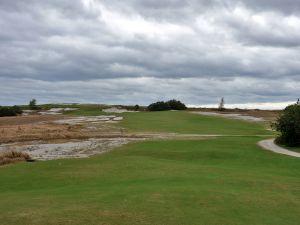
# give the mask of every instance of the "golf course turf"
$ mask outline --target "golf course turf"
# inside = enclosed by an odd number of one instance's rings
[[[74,159],[29,163],[21,163],[0,167],[0,224],[9,225],[48,225],[56,224],[67,225],[132,224],[220,225],[298,225],[300,220],[300,163],[298,158],[280,155],[262,149],[255,144],[264,137],[249,136],[272,134],[264,129],[265,125],[221,118],[196,115],[185,112],[160,112],[158,113],[124,113],[125,120],[120,124],[131,131],[172,132],[195,134],[207,134],[246,135],[242,137],[221,137],[202,140],[175,140],[149,141],[132,143],[110,152],[85,159]]]
[[[120,123],[131,131],[141,131],[164,132],[189,133],[190,134],[210,134],[233,135],[260,135],[273,134],[264,128],[270,124],[264,123],[255,123],[229,119],[213,116],[208,116],[179,111],[165,111],[163,112],[152,112],[130,113],[125,113],[125,120]]]

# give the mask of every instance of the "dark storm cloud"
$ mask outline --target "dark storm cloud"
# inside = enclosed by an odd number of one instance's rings
[[[300,12],[298,0],[262,0],[258,1],[242,0],[167,0],[163,1],[137,0],[120,1],[116,0],[54,0],[42,1],[34,0],[22,1],[0,0],[0,63],[1,93],[5,83],[19,89],[21,97],[25,89],[17,80],[28,81],[44,85],[45,93],[50,93],[58,82],[64,91],[55,91],[62,98],[70,99],[66,87],[72,94],[74,82],[80,82],[81,86],[90,85],[92,81],[105,90],[102,94],[109,101],[118,101],[122,96],[133,97],[129,93],[139,85],[142,89],[137,89],[136,94],[151,89],[146,78],[157,79],[166,84],[162,88],[169,93],[176,94],[167,88],[167,83],[177,91],[179,86],[184,90],[190,90],[190,94],[184,91],[181,97],[192,99],[191,104],[201,100],[191,96],[197,93],[207,94],[208,103],[224,93],[236,102],[246,99],[252,102],[255,98],[261,101],[274,98],[280,101],[285,101],[289,98],[294,98],[292,91],[299,91],[298,87],[289,88],[279,91],[275,89],[278,82],[291,85],[292,81],[299,82],[300,72]],[[255,79],[255,86],[249,87],[248,96],[244,97],[238,94],[233,98],[234,93],[239,91],[230,84],[235,79]],[[143,97],[142,101],[153,100],[166,93],[157,89],[155,93]],[[272,86],[265,86],[266,90],[255,88],[258,84],[269,80],[277,80]],[[204,85],[213,85],[212,80],[220,85],[213,91],[208,91]],[[92,99],[87,91],[76,99]],[[198,88],[189,89],[189,82],[197,82]],[[38,92],[29,93],[26,89],[26,97]],[[122,80],[122,89],[116,81]],[[239,86],[244,88],[246,83]],[[129,78],[130,82],[123,81]],[[155,81],[150,84],[157,85]],[[118,96],[114,100],[112,96]]]
[[[294,13],[300,13],[300,5],[298,0],[241,0],[243,1],[232,0],[235,2],[242,2],[248,6],[253,8],[253,9],[266,11],[270,11],[274,10],[278,12],[289,14]]]

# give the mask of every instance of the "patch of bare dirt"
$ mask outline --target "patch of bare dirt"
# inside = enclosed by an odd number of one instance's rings
[[[34,124],[42,122],[48,122],[57,120],[65,118],[64,116],[60,115],[27,115],[25,116],[6,117],[0,117],[0,127],[4,126],[17,125]]]

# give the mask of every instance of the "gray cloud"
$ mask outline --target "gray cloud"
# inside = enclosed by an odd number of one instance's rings
[[[287,101],[295,98],[294,93],[300,90],[299,86],[288,88],[292,83],[300,80],[300,12],[298,0],[279,1],[275,0],[248,1],[226,0],[169,0],[165,1],[135,0],[118,1],[114,0],[78,0],[74,1],[58,0],[39,1],[35,0],[22,1],[1,0],[0,5],[0,64],[0,94],[14,93],[10,100],[1,99],[6,104],[22,101],[18,100],[41,92],[46,94],[40,96],[46,101],[52,101],[58,97],[63,100],[116,102],[122,100],[121,96],[132,101],[149,102],[163,96],[177,97],[175,90],[184,89],[184,94],[177,96],[183,98],[191,104],[203,102],[207,104],[225,94],[232,102],[251,101]],[[79,96],[74,95],[74,83],[87,87],[95,82],[103,91],[103,99],[96,98],[87,91],[82,91]],[[239,78],[243,83],[253,79],[252,86],[240,83],[240,87],[248,89],[246,93],[233,86]],[[215,86],[214,83],[219,83],[214,92],[209,91],[207,85]],[[45,88],[34,92],[34,85],[41,85]],[[268,83],[264,88],[256,89],[262,81]],[[161,91],[156,89],[157,83],[165,83]],[[209,96],[202,99],[192,96],[200,94]],[[131,91],[142,98],[137,101]],[[144,96],[144,88],[149,89],[149,93]],[[5,85],[8,85],[16,89],[7,89]],[[195,80],[198,88],[193,87]],[[150,90],[157,90],[152,95]],[[55,87],[63,88],[62,92]],[[280,86],[286,88],[281,91]],[[170,84],[171,89],[166,88]]]
[[[5,103],[14,102],[19,104],[24,103],[24,99],[30,99],[37,96],[40,103],[52,102],[56,103],[67,102],[95,103],[106,102],[109,98],[109,102],[115,104],[137,104],[146,105],[154,101],[164,100],[174,98],[179,99],[190,105],[200,105],[213,103],[217,104],[221,96],[225,97],[227,103],[266,102],[270,101],[270,99],[276,99],[277,102],[291,101],[291,93],[297,93],[300,82],[293,82],[288,80],[272,81],[267,79],[241,78],[236,78],[224,80],[208,78],[191,78],[173,79],[151,78],[142,77],[140,78],[129,78],[82,81],[61,81],[57,82],[45,81],[39,81],[27,79],[0,79],[2,85],[0,101]]]

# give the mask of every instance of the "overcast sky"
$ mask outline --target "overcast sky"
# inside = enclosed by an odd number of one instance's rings
[[[300,93],[300,0],[129,0],[0,0],[0,105],[27,103],[32,98],[36,98],[40,103],[61,102],[80,102],[118,104],[139,104],[146,105],[154,101],[176,98],[190,105],[199,105],[216,104],[223,96],[226,103],[232,104],[251,103],[277,103],[297,101]]]

